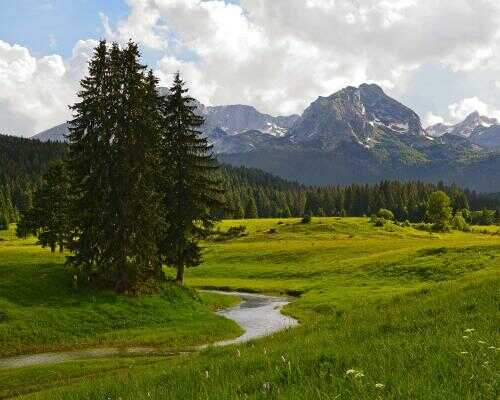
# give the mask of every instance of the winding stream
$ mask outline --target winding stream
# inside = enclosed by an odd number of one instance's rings
[[[240,325],[244,331],[242,335],[236,338],[198,346],[195,350],[200,350],[212,346],[224,346],[238,343],[242,343],[269,335],[278,331],[298,325],[298,321],[281,313],[282,307],[290,302],[286,298],[257,294],[237,292],[207,291],[213,293],[238,296],[242,300],[238,305],[231,308],[218,311],[218,314],[234,321]],[[156,349],[152,347],[137,347],[121,348],[105,347],[75,351],[43,353],[31,355],[24,355],[5,358],[0,358],[0,368],[15,368],[36,365],[52,364],[68,361],[112,356],[121,355],[143,355],[154,353]],[[182,352],[161,353],[166,357],[182,354]]]

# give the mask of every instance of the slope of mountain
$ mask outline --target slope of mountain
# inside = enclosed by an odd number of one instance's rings
[[[232,149],[235,141],[228,139],[229,143],[225,144],[225,138],[231,135],[237,135],[247,131],[258,131],[272,136],[279,137],[285,136],[292,125],[299,119],[299,115],[283,116],[279,116],[275,117],[258,111],[254,107],[245,105],[206,106],[195,100],[195,104],[197,113],[205,118],[205,123],[202,129],[212,142],[221,145],[221,149]],[[36,134],[33,138],[43,141],[66,141],[65,136],[69,132],[67,123],[63,123],[57,126]],[[238,141],[242,143],[243,147],[248,150],[252,148],[252,139],[247,136],[240,136]],[[159,91],[161,95],[168,95],[168,88],[160,87]],[[249,138],[249,142],[243,145],[244,138]],[[220,135],[224,133],[227,135]]]
[[[373,147],[379,142],[384,134],[394,134],[420,136],[424,136],[425,132],[422,128],[419,117],[410,109],[387,96],[379,86],[363,84],[359,88],[348,87],[328,97],[320,97],[309,106],[291,128],[288,135],[293,142],[297,143],[315,140],[323,142],[323,148],[333,148],[341,142],[348,141],[359,144],[367,148]]]
[[[442,138],[442,141],[446,143],[455,142],[463,138],[467,139],[471,143],[485,149],[491,149],[500,148],[500,124],[496,118],[492,118],[478,114],[480,113],[476,111],[467,116],[465,120],[455,125],[437,124],[429,127],[425,130],[429,136]]]
[[[419,179],[434,182],[441,181],[458,184],[482,191],[497,191],[500,186],[500,151],[500,126],[496,120],[473,113],[462,122],[455,125],[442,124],[423,129],[418,115],[409,108],[388,96],[378,85],[364,84],[359,87],[347,87],[327,97],[320,97],[311,103],[300,116],[276,117],[261,113],[251,106],[238,105],[207,107],[197,102],[197,112],[205,118],[204,132],[221,160],[232,164],[250,166],[306,184],[320,185],[376,182],[385,179]],[[35,136],[55,140],[68,128],[64,124]]]

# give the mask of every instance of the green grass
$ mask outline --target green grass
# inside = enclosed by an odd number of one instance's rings
[[[284,311],[300,319],[300,327],[249,344],[207,350],[199,354],[169,358],[122,358],[0,371],[0,390],[9,394],[33,392],[22,398],[40,399],[406,399],[497,399],[500,394],[498,363],[499,337],[500,238],[496,229],[476,227],[473,233],[430,234],[410,228],[402,228],[391,224],[378,229],[362,218],[314,218],[311,224],[304,225],[295,219],[221,222],[221,230],[242,224],[247,226],[248,236],[224,242],[206,242],[204,265],[188,271],[187,284],[193,287],[238,289],[274,293],[301,294]],[[352,368],[363,375],[347,374]]]
[[[0,300],[0,356],[7,356],[100,346],[153,346],[165,349],[178,349],[237,335],[241,331],[235,324],[213,314],[209,311],[235,302],[235,298],[204,294],[198,295],[193,291],[180,289],[173,284],[166,284],[159,294],[144,297],[120,296],[111,291],[103,292],[73,288],[71,270],[64,265],[64,257],[35,246],[33,240],[23,241],[16,239],[12,230],[0,233]]]

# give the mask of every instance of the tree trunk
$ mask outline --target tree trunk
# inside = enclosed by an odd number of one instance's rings
[[[183,286],[184,274],[184,263],[183,265],[182,263],[177,266],[177,273],[176,282],[179,286]]]

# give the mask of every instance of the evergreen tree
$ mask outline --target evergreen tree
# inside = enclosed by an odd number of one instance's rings
[[[253,196],[250,196],[248,200],[246,205],[245,212],[245,218],[251,219],[256,218],[258,218],[258,213],[256,203]]]
[[[162,145],[161,157],[163,165],[164,214],[166,229],[160,244],[160,251],[167,264],[177,269],[176,281],[179,285],[183,284],[185,268],[198,265],[201,261],[201,255],[198,239],[205,236],[213,226],[214,218],[213,210],[223,206],[221,199],[222,190],[220,181],[215,175],[217,167],[211,148],[200,130],[204,119],[195,114],[195,106],[192,98],[188,96],[178,72],[163,106]]]
[[[160,196],[157,189],[159,111],[160,99],[156,91],[157,82],[152,74],[147,75],[144,67],[139,62],[139,52],[136,44],[131,42],[122,50],[115,42],[109,51],[103,40],[96,49],[95,54],[89,65],[89,76],[81,81],[80,101],[72,107],[75,117],[71,124],[69,139],[70,143],[69,163],[72,181],[72,190],[75,196],[71,221],[72,229],[75,233],[71,248],[75,253],[68,259],[87,281],[93,280],[122,292],[133,290],[140,283],[153,277],[161,278],[161,264],[157,244],[162,222],[160,218]]]
[[[29,233],[36,234],[38,238],[38,243],[45,247],[49,247],[53,253],[58,245],[61,253],[69,239],[69,226],[68,207],[70,203],[70,183],[66,168],[62,161],[57,161],[52,164],[44,176],[41,185],[34,193],[33,206],[29,211],[23,213],[17,231],[18,236],[24,237]]]
[[[110,78],[108,49],[105,41],[101,41],[95,50],[94,56],[89,63],[88,75],[80,83],[79,101],[72,108],[75,117],[70,123],[69,132],[69,157],[68,162],[72,191],[74,198],[70,210],[70,223],[75,235],[69,246],[73,253],[67,260],[75,266],[81,278],[86,282],[112,282],[112,270],[106,261],[106,246],[112,226],[111,221],[112,212],[109,207],[111,182],[110,172],[112,163],[111,156],[112,130],[111,115],[115,112],[110,104],[109,87]]]

